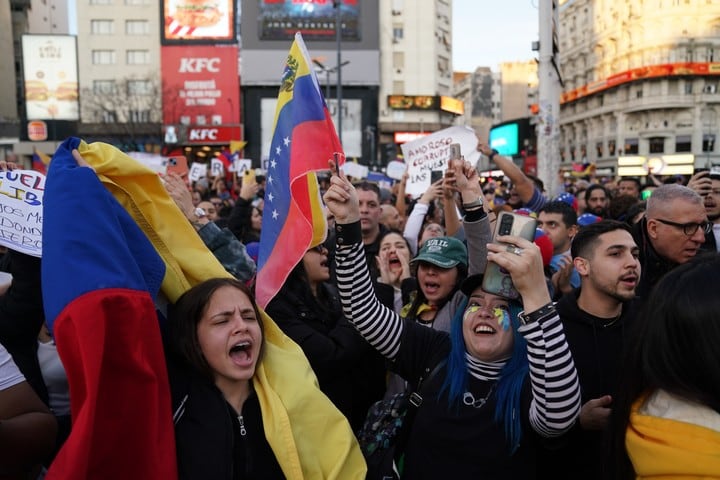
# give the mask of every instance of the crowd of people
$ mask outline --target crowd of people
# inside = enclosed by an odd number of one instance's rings
[[[716,343],[720,340],[720,324],[714,324],[720,275],[720,173],[703,169],[686,176],[608,177],[560,175],[559,191],[547,192],[542,182],[481,142],[477,150],[491,157],[504,176],[481,178],[475,168],[462,160],[451,160],[443,177],[415,199],[405,193],[407,176],[390,187],[347,177],[333,163],[320,182],[328,224],[327,240],[308,249],[264,311],[256,304],[253,293],[262,228],[264,177],[223,176],[192,182],[173,173],[160,177],[168,204],[224,269],[224,278],[201,278],[162,308],[161,330],[171,394],[178,477],[183,478],[321,478],[365,478],[365,466],[355,437],[374,401],[414,388],[427,372],[436,369],[414,418],[398,472],[399,478],[568,478],[611,479],[667,477],[720,477],[720,384]],[[42,260],[11,249],[3,249],[0,270],[13,276],[0,298],[0,478],[43,478],[73,431],[73,401],[66,371],[43,305]],[[293,415],[273,415],[265,390],[270,358],[278,353],[266,340],[275,326],[299,348],[313,374],[301,380],[324,394],[307,396],[322,417],[343,419],[347,427],[338,434],[313,437],[315,451],[296,445],[302,474],[296,473],[276,437],[293,430]],[[535,239],[493,235],[501,211],[535,218]],[[483,278],[489,262],[508,273],[520,298],[511,298],[484,291]],[[339,437],[347,448],[314,468],[308,452],[320,452]],[[91,167],[76,148],[64,161],[73,168]],[[81,248],[93,239],[76,238],[67,248]],[[0,161],[0,170],[18,168]]]

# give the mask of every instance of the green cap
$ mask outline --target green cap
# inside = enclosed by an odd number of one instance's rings
[[[420,262],[426,262],[442,268],[451,268],[459,264],[467,266],[467,250],[463,242],[453,237],[436,237],[427,239],[421,248],[417,256],[411,260],[411,265]]]

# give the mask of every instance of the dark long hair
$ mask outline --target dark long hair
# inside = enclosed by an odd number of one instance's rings
[[[720,323],[717,318],[720,307],[720,254],[710,253],[698,256],[689,262],[677,267],[663,277],[655,286],[646,302],[632,336],[632,343],[626,355],[624,374],[619,391],[614,400],[611,421],[610,462],[614,469],[612,478],[634,478],[634,473],[625,449],[625,436],[633,403],[643,396],[660,389],[680,397],[706,406],[720,413],[720,365],[718,361],[718,346],[720,342]]]
[[[258,362],[261,361],[264,350],[264,328],[259,309],[252,294],[247,286],[242,282],[230,277],[226,278],[214,278],[203,282],[186,291],[168,311],[168,341],[171,352],[192,369],[209,380],[214,382],[214,375],[201,349],[197,334],[197,327],[207,308],[214,293],[222,287],[232,287],[248,297],[252,305],[262,333],[263,339]]]

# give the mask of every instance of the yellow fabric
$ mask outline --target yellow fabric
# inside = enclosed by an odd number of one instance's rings
[[[318,388],[316,377],[301,349],[280,330],[272,319],[261,310],[264,326],[266,344],[265,357],[255,370],[254,387],[259,397],[267,439],[287,479],[364,479],[366,471],[365,462],[349,424],[345,418]],[[205,245],[164,189],[157,174],[109,144],[81,142],[78,150],[86,161],[94,168],[102,182],[135,220],[151,241],[168,267],[161,290],[172,303],[190,287],[207,279],[230,276]]]
[[[235,140],[231,140],[230,143],[229,148],[231,153],[235,153],[238,152],[244,148],[247,143],[246,141]]]
[[[639,410],[645,399],[641,398],[633,406],[626,435],[626,447],[636,472],[638,479],[701,479],[720,478],[720,432],[685,422],[641,414]]]

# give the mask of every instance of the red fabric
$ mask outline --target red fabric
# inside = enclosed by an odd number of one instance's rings
[[[169,384],[157,316],[152,298],[147,292],[125,289],[106,289],[89,292],[77,298],[62,311],[54,325],[57,347],[67,372],[70,389],[73,422],[71,434],[51,466],[46,479],[161,480],[177,478],[177,469]]]

